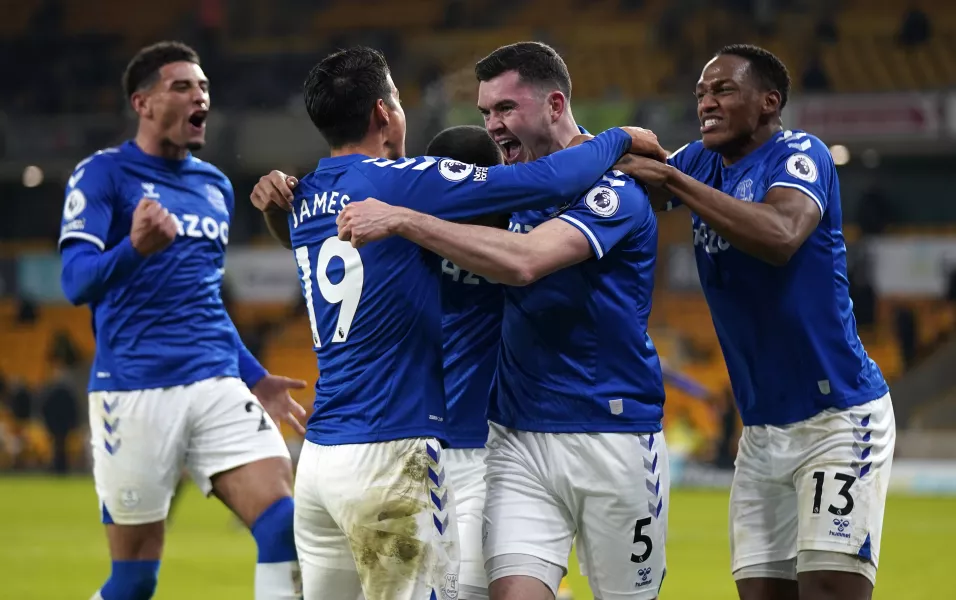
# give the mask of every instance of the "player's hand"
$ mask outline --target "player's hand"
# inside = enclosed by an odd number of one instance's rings
[[[631,147],[629,151],[632,154],[651,158],[660,162],[666,162],[668,154],[660,145],[657,136],[652,131],[638,127],[622,127],[631,137]]]
[[[291,212],[294,197],[293,190],[298,184],[298,180],[294,176],[289,176],[278,170],[274,170],[268,174],[262,177],[254,187],[250,195],[250,199],[255,207],[262,212],[267,212],[277,210],[282,210],[286,212]]]
[[[274,422],[278,424],[284,422],[288,424],[300,435],[305,435],[305,430],[301,422],[306,415],[306,410],[291,397],[290,390],[297,389],[304,389],[307,385],[305,381],[275,375],[267,374],[251,390]]]
[[[663,187],[667,182],[673,168],[666,164],[647,157],[629,154],[625,154],[613,168],[620,171],[645,184],[652,187],[659,188]]]
[[[407,210],[390,205],[374,198],[366,198],[365,200],[348,204],[337,216],[338,238],[344,241],[351,241],[353,247],[358,248],[368,243],[386,238],[394,235],[396,230]]]
[[[175,219],[161,204],[152,199],[142,198],[133,212],[130,234],[130,240],[135,250],[142,256],[146,257],[161,251],[167,247],[175,240],[178,228]]]

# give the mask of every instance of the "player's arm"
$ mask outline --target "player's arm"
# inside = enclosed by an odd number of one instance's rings
[[[250,390],[266,376],[268,372],[246,347],[240,336],[236,327],[230,317],[230,323],[232,326],[233,340],[237,353],[240,378]]]
[[[291,236],[288,218],[294,198],[293,189],[297,186],[298,180],[279,171],[275,170],[260,178],[250,195],[253,205],[262,212],[268,231],[285,248],[292,249]]]
[[[131,245],[129,238],[125,238],[116,247],[104,252],[91,242],[71,240],[61,245],[61,285],[65,296],[72,304],[77,306],[100,301],[112,286],[130,276],[142,262],[144,257],[140,256]]]
[[[826,209],[829,184],[835,170],[829,151],[818,139],[808,137],[798,148],[782,147],[776,153],[768,172],[768,189],[762,202],[743,202],[681,173],[677,175],[671,170],[664,186],[679,198],[706,223],[734,247],[755,257],[776,266],[786,265],[818,225]]]
[[[371,230],[390,220],[392,232],[435,252],[461,267],[508,285],[519,286],[527,285],[558,270],[584,261],[594,256],[600,259],[612,247],[635,228],[635,224],[650,219],[647,201],[638,187],[608,186],[597,186],[557,218],[548,221],[526,234],[522,234],[485,227],[452,223],[399,207],[395,207],[370,199],[357,205],[350,211],[339,216],[340,236],[344,231],[355,243],[362,244],[367,224]]]
[[[585,236],[572,225],[559,219],[547,221],[526,235],[490,227],[453,223],[402,208],[406,212],[395,230],[397,234],[442,256],[462,268],[507,285],[524,286],[560,269],[582,262],[593,256],[593,252]]]
[[[664,189],[694,212],[718,234],[737,249],[775,266],[784,266],[799,248],[820,221],[823,207],[803,190],[779,184],[769,190],[762,202],[744,202],[701,182],[671,166],[637,157],[631,174],[651,186]]]
[[[449,171],[441,161],[437,166],[416,171],[415,167],[399,169],[383,166],[379,197],[390,203],[453,221],[464,221],[486,214],[506,214],[529,209],[541,209],[572,200],[596,182],[626,152],[632,151],[659,156],[663,161],[663,154],[653,133],[641,128],[612,128],[575,148],[560,151],[533,162],[471,170],[470,164],[464,175]]]
[[[113,217],[114,188],[111,158],[98,153],[78,165],[67,184],[59,243],[62,259],[61,285],[67,299],[75,305],[99,301],[114,285],[130,276],[148,255],[164,248],[176,237],[176,222],[153,200],[142,200],[134,211],[131,233],[107,250],[106,243]]]
[[[655,212],[669,211],[676,207],[672,201],[673,199],[670,193],[665,190],[651,187],[647,191],[649,201]],[[622,156],[613,168],[618,171],[628,174],[632,170],[628,167],[633,165],[632,160],[635,156],[629,153]],[[582,133],[575,136],[568,144],[565,148],[570,148],[578,145],[593,138],[592,134]],[[668,156],[669,163],[677,152],[671,153],[663,150]]]
[[[768,191],[763,202],[743,202],[695,180],[682,173],[667,183],[667,189],[673,193],[717,233],[737,249],[775,266],[785,266],[820,222],[821,214],[814,201],[799,191],[788,188],[775,188]]]

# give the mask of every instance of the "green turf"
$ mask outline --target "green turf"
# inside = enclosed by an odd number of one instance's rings
[[[22,600],[87,600],[108,574],[109,562],[91,481],[85,478],[63,479],[2,477],[0,483],[0,597]],[[203,500],[195,488],[189,487],[169,534],[156,598],[170,600],[252,599],[252,583],[255,548],[251,539],[215,500]],[[914,498],[895,496],[888,503],[880,572],[875,598],[916,600],[949,597],[943,590],[951,588],[951,541],[956,535],[956,498]],[[668,573],[661,600],[696,599],[718,600],[736,598],[729,574],[726,517],[726,493],[677,490],[672,495],[668,544]],[[572,566],[574,591],[587,588]],[[590,599],[590,594],[576,593],[575,600]]]

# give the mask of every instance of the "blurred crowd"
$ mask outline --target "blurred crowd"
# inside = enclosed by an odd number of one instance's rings
[[[317,57],[335,48],[362,42],[383,50],[402,88],[419,87],[421,99],[444,74],[438,64],[407,53],[400,30],[344,29],[325,36],[310,36],[311,15],[333,3],[329,0],[275,0],[266,4],[249,0],[200,0],[173,20],[165,36],[184,40],[197,47],[213,80],[214,104],[219,108],[280,109],[296,105],[303,76]],[[0,65],[6,89],[0,100],[0,110],[18,113],[57,114],[91,112],[115,113],[125,108],[119,88],[119,75],[132,52],[130,38],[113,33],[73,33],[64,25],[66,0],[41,0],[21,35],[1,41],[3,55],[18,57]],[[662,11],[652,29],[657,47],[676,56],[676,70],[659,82],[658,93],[685,93],[714,48],[740,40],[741,32],[761,36],[784,35],[784,11],[802,11],[814,20],[814,39],[804,41],[809,58],[801,72],[793,74],[797,86],[809,91],[827,91],[832,79],[819,55],[820,47],[838,42],[841,33],[834,17],[842,3],[819,0],[674,0]],[[433,0],[445,4],[438,30],[485,29],[497,27],[530,0]],[[901,15],[895,42],[901,47],[912,49],[928,42],[933,35],[931,19],[915,5]],[[722,11],[700,32],[691,33],[681,26],[688,14],[704,9]],[[306,52],[274,44],[255,45],[255,41],[298,36],[315,37]],[[639,10],[646,4],[643,0],[619,0],[621,14]],[[540,31],[540,40],[550,42],[548,31]]]

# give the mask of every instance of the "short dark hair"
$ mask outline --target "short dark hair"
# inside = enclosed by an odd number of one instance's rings
[[[788,100],[791,84],[791,78],[785,65],[777,56],[765,49],[750,44],[736,44],[723,47],[714,56],[727,55],[737,56],[745,59],[749,62],[751,74],[759,85],[765,90],[778,92],[781,96],[780,111],[784,108]]]
[[[503,158],[498,146],[484,128],[471,125],[463,125],[448,128],[442,131],[433,138],[426,149],[426,156],[447,157],[461,162],[483,167],[490,167],[499,165],[503,163]]]
[[[312,68],[304,83],[304,98],[307,111],[314,125],[333,148],[361,141],[368,131],[370,115],[378,100],[383,100],[387,105],[392,106],[392,90],[388,80],[390,70],[382,53],[369,47],[360,46],[338,51],[324,58]]]
[[[559,54],[552,47],[540,42],[520,42],[500,47],[478,62],[475,67],[475,73],[479,82],[487,81],[509,71],[517,71],[521,80],[533,84],[554,86],[570,99],[571,92],[571,78],[566,64]]]
[[[198,53],[186,44],[176,41],[162,41],[155,44],[145,47],[138,51],[127,66],[122,77],[122,85],[127,98],[131,98],[133,94],[140,90],[148,88],[155,84],[159,76],[159,70],[166,64],[183,61],[200,65],[200,60]]]

